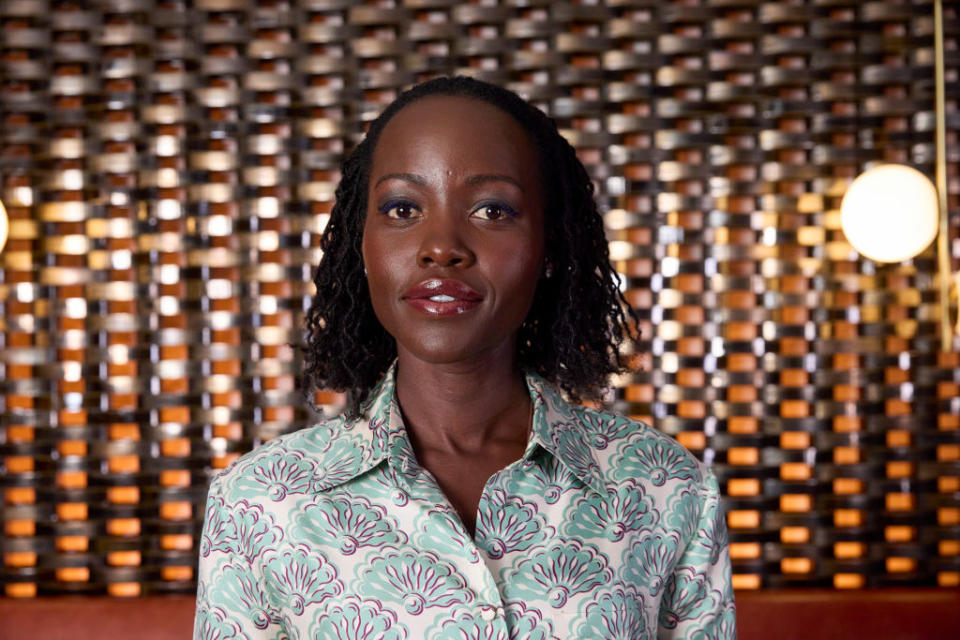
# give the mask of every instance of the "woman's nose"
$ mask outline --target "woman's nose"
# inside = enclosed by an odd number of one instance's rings
[[[418,265],[422,267],[436,266],[461,268],[471,266],[476,260],[475,254],[467,245],[455,226],[447,222],[439,222],[430,226],[423,238],[417,257]]]

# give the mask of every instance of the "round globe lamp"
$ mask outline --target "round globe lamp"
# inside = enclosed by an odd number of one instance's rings
[[[878,262],[890,263],[903,261],[918,255],[932,243],[939,230],[938,195],[931,180],[914,168],[896,164],[885,164],[868,169],[853,181],[844,195],[841,206],[841,226],[846,237],[853,247],[863,255]]]
[[[2,251],[8,238],[9,226],[8,215],[1,201],[0,204],[0,251]]]

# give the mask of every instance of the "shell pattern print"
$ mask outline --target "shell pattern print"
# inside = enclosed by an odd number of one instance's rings
[[[488,479],[478,507],[475,534],[471,537],[432,477],[416,461],[395,400],[393,367],[372,392],[362,419],[337,418],[281,437],[244,456],[214,478],[209,493],[200,548],[200,572],[194,638],[206,640],[394,640],[409,639],[506,640],[641,640],[645,639],[726,640],[737,637],[726,526],[715,475],[670,438],[635,420],[565,402],[560,392],[534,374],[526,375],[534,411],[529,443],[523,457]]]

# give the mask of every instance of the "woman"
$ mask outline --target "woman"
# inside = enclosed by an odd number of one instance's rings
[[[728,638],[736,633],[724,520],[714,475],[675,442],[643,424],[564,400],[595,396],[618,366],[615,358],[627,324],[588,175],[550,119],[509,91],[467,78],[442,78],[417,86],[387,108],[345,163],[316,276],[317,296],[308,315],[307,384],[349,391],[345,416],[277,439],[238,460],[212,482],[200,552],[200,579],[195,638]]]

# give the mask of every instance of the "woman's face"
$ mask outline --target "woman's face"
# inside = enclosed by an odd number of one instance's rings
[[[466,97],[430,96],[410,104],[395,115],[383,130],[373,154],[362,248],[373,308],[381,324],[396,339],[401,359],[409,356],[435,364],[481,362],[488,358],[514,358],[516,332],[530,308],[543,267],[544,245],[544,199],[539,172],[539,156],[528,134],[509,114],[487,103]]]

